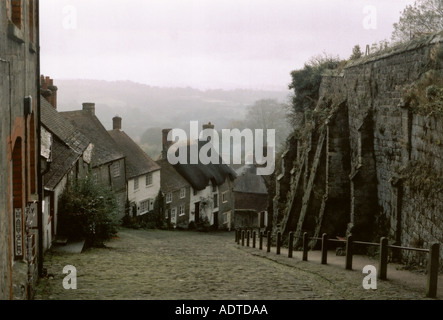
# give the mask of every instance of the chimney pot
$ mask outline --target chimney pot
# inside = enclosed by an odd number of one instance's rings
[[[113,130],[121,130],[122,128],[122,118],[118,116],[115,116],[113,119]]]
[[[83,111],[85,111],[89,112],[93,115],[95,115],[95,103],[83,103]]]

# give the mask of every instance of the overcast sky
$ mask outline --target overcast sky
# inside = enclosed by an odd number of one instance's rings
[[[344,58],[350,57],[354,45],[359,44],[363,48],[368,44],[390,38],[393,23],[398,21],[400,12],[414,0],[40,0],[41,40],[41,73],[56,79],[129,80],[153,86],[233,89],[240,88],[287,90],[291,71],[300,68],[311,57],[324,52]]]

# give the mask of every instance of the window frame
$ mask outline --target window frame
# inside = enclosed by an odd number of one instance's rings
[[[121,171],[120,173],[121,166],[119,161],[117,161],[112,164],[112,174],[113,178],[117,178],[121,176]]]
[[[186,188],[181,188],[180,191],[180,199],[184,199],[186,196]]]
[[[141,214],[145,214],[149,212],[149,199],[144,200],[140,201],[139,206],[138,214],[141,215]],[[143,210],[144,208],[145,210],[145,211]]]
[[[146,173],[146,186],[148,187],[153,185],[153,175],[152,173],[148,173],[147,175]]]
[[[179,208],[178,213],[179,217],[184,216],[185,216],[186,212],[185,207],[184,205],[180,205]]]
[[[168,204],[172,202],[172,192],[170,192],[166,194],[166,203]]]
[[[228,201],[227,199],[228,191],[226,191],[222,193],[222,203],[227,203]]]

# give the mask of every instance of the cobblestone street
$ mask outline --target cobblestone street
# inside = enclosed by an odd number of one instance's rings
[[[48,271],[48,277],[40,279],[35,299],[40,300],[98,300],[102,299],[111,300],[283,300],[368,299],[424,299],[425,293],[422,289],[408,286],[396,281],[378,281],[378,290],[365,290],[362,285],[363,275],[360,270],[348,271],[333,265],[324,265],[314,262],[303,262],[294,255],[292,259],[263,251],[240,246],[234,242],[234,233],[205,233],[172,231],[136,230],[122,229],[119,233],[119,237],[107,243],[107,248],[89,249],[80,254],[73,254],[49,252],[45,256],[44,266]],[[62,283],[64,278],[63,269],[67,264],[77,268],[77,290],[64,290]]]

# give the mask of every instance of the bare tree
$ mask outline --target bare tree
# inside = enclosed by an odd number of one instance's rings
[[[260,100],[254,103],[254,105],[248,107],[245,122],[246,127],[250,129],[264,129],[262,130],[272,129],[276,129],[276,146],[278,150],[291,132],[291,128],[288,121],[288,108],[285,104],[272,99],[263,99],[265,100]]]
[[[401,41],[407,41],[418,35],[426,34],[443,30],[443,0],[416,0],[414,5],[408,5],[402,12],[398,23],[394,23],[394,30],[392,34],[392,39],[394,42]]]

